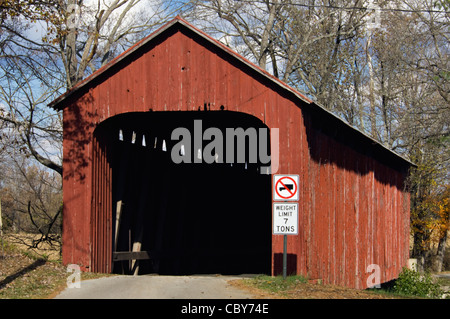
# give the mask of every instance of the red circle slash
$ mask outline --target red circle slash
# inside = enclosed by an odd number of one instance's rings
[[[278,196],[282,197],[280,198],[289,199],[291,198],[296,194],[297,190],[297,184],[293,178],[286,176],[281,178],[277,181],[277,182],[275,186],[275,190]],[[287,179],[293,182],[294,188],[292,191],[281,181],[285,179]],[[279,193],[279,190],[278,185],[280,184],[282,185],[284,189],[288,191],[290,195],[286,196],[284,196]]]

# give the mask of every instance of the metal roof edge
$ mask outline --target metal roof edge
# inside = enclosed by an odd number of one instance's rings
[[[365,138],[369,140],[374,144],[376,144],[393,155],[401,159],[411,166],[417,167],[417,164],[414,163],[405,157],[401,155],[389,148],[385,145],[379,141],[378,141],[368,134],[362,131],[356,127],[352,125],[340,117],[336,114],[332,112],[322,105],[316,101],[313,101],[311,104],[325,112],[329,115],[333,117],[352,130],[357,132],[363,136]]]

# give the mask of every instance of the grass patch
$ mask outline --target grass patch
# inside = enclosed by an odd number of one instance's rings
[[[404,267],[398,278],[387,283],[383,283],[380,289],[373,288],[368,290],[379,294],[390,295],[404,299],[440,299],[446,297],[445,292],[442,288],[444,286],[450,285],[450,279],[446,278],[439,278],[435,277],[430,273],[420,273],[416,271],[405,268]]]
[[[404,299],[405,297],[395,295],[381,289],[371,290],[363,290],[333,285],[324,284],[321,279],[311,280],[302,276],[289,276],[284,280],[282,276],[273,277],[265,275],[261,275],[253,278],[243,280],[242,283],[251,292],[257,296],[263,296],[259,298],[305,299],[397,299],[399,298]]]
[[[287,276],[286,279],[283,279],[283,276],[276,276],[274,277],[266,275],[260,275],[256,277],[246,280],[246,283],[256,288],[276,294],[286,294],[286,292],[293,289],[300,284],[304,284],[307,283],[307,279],[302,276]]]
[[[430,298],[437,299],[442,298],[444,292],[441,288],[441,285],[434,279],[430,273],[419,274],[419,272],[405,268],[404,267],[399,276],[395,281],[393,288],[393,292],[399,294],[407,296],[415,296],[423,298]]]

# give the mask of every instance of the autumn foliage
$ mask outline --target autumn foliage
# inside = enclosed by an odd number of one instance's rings
[[[423,257],[425,263],[424,268],[431,267],[430,262],[431,260],[430,255],[442,256],[445,249],[446,242],[450,228],[450,185],[448,184],[443,187],[437,187],[428,193],[421,196],[417,205],[412,208],[411,215],[411,231],[414,237],[413,257]],[[442,264],[437,269],[442,270]]]

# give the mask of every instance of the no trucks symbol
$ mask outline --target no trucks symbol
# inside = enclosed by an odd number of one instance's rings
[[[298,201],[298,195],[299,175],[274,175],[274,184],[273,199],[276,201]]]

